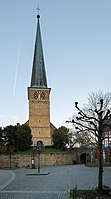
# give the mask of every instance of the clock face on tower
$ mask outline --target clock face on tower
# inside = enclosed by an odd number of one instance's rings
[[[41,92],[40,97],[43,101],[45,98],[45,93],[43,92]]]
[[[40,91],[36,91],[35,93],[34,91],[34,99],[39,100],[44,100],[45,98],[45,93]]]

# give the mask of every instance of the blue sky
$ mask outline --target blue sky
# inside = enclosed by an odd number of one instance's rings
[[[40,20],[41,31],[44,53],[45,65],[47,73],[48,85],[51,89],[51,121],[55,126],[59,127],[63,125],[67,126],[64,120],[68,120],[74,113],[74,102],[79,101],[80,105],[87,103],[87,97],[92,92],[97,92],[100,90],[107,92],[111,92],[111,0],[31,0],[0,0],[0,81],[0,92],[1,96],[0,101],[0,126],[6,126],[10,124],[16,124],[17,122],[24,123],[28,118],[28,105],[27,88],[30,84],[34,47],[36,27],[36,19],[37,11],[36,9],[39,4],[41,17]]]

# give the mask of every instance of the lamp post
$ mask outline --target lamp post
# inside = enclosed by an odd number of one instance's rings
[[[40,161],[40,155],[42,151],[43,153],[44,149],[44,145],[42,141],[40,140],[38,141],[37,142],[37,146],[38,160],[38,173],[40,173],[40,166],[41,168]]]
[[[34,160],[34,169],[35,167],[35,154],[37,151],[38,157],[38,172],[34,173],[35,172],[31,173],[27,173],[26,175],[47,175],[51,172],[40,172],[41,165],[40,162],[40,156],[41,154],[44,150],[44,145],[42,141],[40,140],[36,142],[38,143],[37,144],[33,146],[33,156],[32,160]]]
[[[40,155],[42,151],[43,153],[44,149],[44,145],[42,141],[41,140],[37,141],[37,142],[36,146],[34,143],[33,150],[33,156],[31,160],[32,169],[35,169],[35,155],[37,151],[38,157],[38,173],[40,173],[40,166],[41,168],[40,161]]]

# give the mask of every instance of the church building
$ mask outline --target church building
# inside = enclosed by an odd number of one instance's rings
[[[34,52],[33,61],[32,71],[31,82],[30,87],[28,87],[28,91],[29,109],[29,118],[28,125],[29,125],[31,129],[32,137],[33,144],[36,144],[38,140],[41,140],[44,144],[46,146],[51,146],[52,144],[52,134],[55,129],[55,127],[54,125],[50,123],[50,96],[51,88],[48,88],[47,81],[47,79],[45,67],[43,50],[42,43],[40,25],[40,16],[38,13],[37,18],[37,28],[36,35]]]

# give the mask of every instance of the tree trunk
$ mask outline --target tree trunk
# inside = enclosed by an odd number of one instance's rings
[[[11,170],[11,152],[9,152],[9,157],[10,165],[9,166]]]
[[[98,183],[99,198],[100,197],[102,196],[103,184],[103,156],[102,141],[102,137],[100,136],[98,140],[98,144],[99,156],[98,155],[99,168]]]

